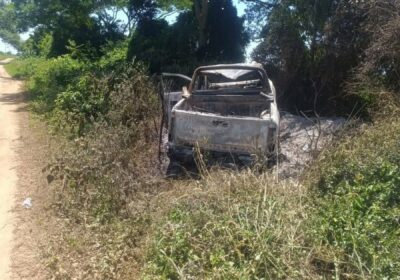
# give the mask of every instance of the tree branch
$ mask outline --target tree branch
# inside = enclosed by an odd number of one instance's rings
[[[272,4],[270,1],[254,0],[240,0],[244,2],[248,2],[256,4],[262,6],[264,8],[269,10],[273,8],[278,5],[277,4],[275,0]]]

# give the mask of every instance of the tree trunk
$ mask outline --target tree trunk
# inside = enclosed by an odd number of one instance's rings
[[[208,16],[208,0],[196,0],[194,1],[195,7],[195,12],[196,18],[198,22],[199,34],[199,42],[198,40],[199,45],[199,49],[201,49],[206,45],[207,41],[207,32],[206,28]]]

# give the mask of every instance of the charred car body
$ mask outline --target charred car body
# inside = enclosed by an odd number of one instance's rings
[[[164,116],[168,130],[168,154],[171,160],[183,162],[193,159],[194,146],[212,153],[221,153],[243,157],[255,155],[261,155],[269,159],[276,151],[279,127],[279,113],[276,100],[276,92],[273,84],[268,78],[262,66],[257,64],[227,64],[201,67],[195,70],[192,78],[177,74],[163,73],[163,96]],[[166,79],[182,79],[188,86],[183,87],[181,91],[165,90]]]

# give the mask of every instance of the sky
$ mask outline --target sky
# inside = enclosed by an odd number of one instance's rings
[[[234,5],[236,6],[237,10],[239,16],[243,16],[245,13],[245,9],[246,7],[244,3],[239,0],[233,0]],[[257,45],[258,43],[254,41],[250,41],[250,42],[246,49],[246,58],[247,62],[251,62],[251,60],[250,56],[252,52]]]
[[[16,50],[14,48],[7,44],[3,42],[3,41],[0,37],[0,52],[8,53],[10,52],[14,54],[16,54]]]
[[[240,0],[233,0],[233,2],[237,9],[238,13],[239,17],[240,16],[244,15],[245,11],[245,5],[244,3],[239,1]]]
[[[233,2],[237,9],[238,13],[239,16],[243,16],[245,12],[245,4],[239,0],[233,0]],[[16,50],[12,47],[10,45],[6,44],[0,39],[0,51],[3,52],[10,52],[14,54],[16,53]],[[256,45],[256,42],[250,42],[246,50],[246,55],[248,61],[252,51]],[[26,40],[29,36],[29,33],[23,33],[25,34],[21,34],[21,36],[22,40]],[[169,20],[167,21],[174,22],[175,21],[176,15],[173,15],[166,19]]]

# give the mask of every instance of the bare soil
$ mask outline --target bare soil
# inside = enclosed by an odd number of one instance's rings
[[[49,138],[43,125],[37,120],[33,120],[27,110],[26,96],[23,92],[22,82],[11,78],[4,69],[3,65],[11,60],[7,59],[0,62],[0,196],[1,200],[0,207],[0,280],[19,279],[39,280],[48,278],[46,272],[41,262],[40,249],[45,242],[43,230],[40,226],[43,212],[44,202],[47,196],[46,191],[43,187],[46,183],[41,171],[47,161],[47,152],[49,148]],[[32,202],[32,207],[25,207],[21,204],[26,198],[30,198]]]
[[[14,97],[20,90],[20,84],[12,80],[5,71],[2,65],[0,65],[0,195],[1,199],[0,208],[0,252],[0,279],[7,280],[12,276],[10,271],[12,250],[14,243],[13,233],[14,229],[15,217],[12,213],[12,209],[14,205],[14,199],[17,192],[17,169],[18,163],[15,149],[19,138],[18,119],[18,104],[14,101]]]

